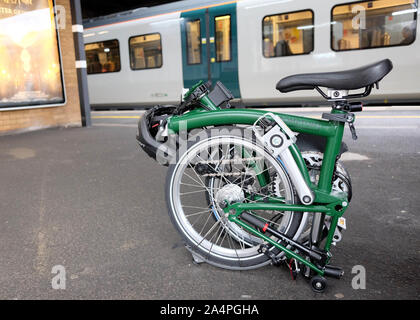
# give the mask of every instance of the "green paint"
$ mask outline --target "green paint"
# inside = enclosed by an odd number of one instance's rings
[[[309,173],[304,160],[296,144],[293,145],[289,147],[290,152],[291,150],[292,155],[298,166],[302,174],[304,179],[308,186],[313,186],[311,181],[310,178]]]
[[[304,258],[292,251],[270,238],[259,232],[254,228],[243,222],[234,216],[229,216],[229,220],[237,224],[242,227],[249,232],[250,232],[261,238],[272,245],[286,253],[287,258],[293,258],[309,267],[320,275],[324,275],[324,271],[319,268],[315,265],[308,261]]]
[[[186,121],[188,130],[210,126],[216,126],[242,124],[253,125],[257,119],[268,112],[263,110],[243,109],[225,109],[223,110],[216,110],[193,115],[189,113],[181,116],[175,116],[169,119],[169,128],[175,132],[179,132],[179,123],[182,121]],[[273,113],[280,117],[292,131],[316,135],[326,137],[336,137],[338,126],[327,121],[302,117],[287,114]]]
[[[268,174],[263,174],[266,173],[263,167],[262,169],[261,166],[255,161],[250,161],[250,167],[253,168],[257,177],[257,179],[261,187],[265,187],[270,181]],[[242,152],[242,157],[245,158],[252,158],[252,155],[249,154],[246,149],[243,149]]]
[[[212,110],[218,110],[217,106],[211,101],[213,100],[210,100],[210,99],[207,95],[203,97],[200,100],[200,101],[207,109]]]
[[[335,161],[340,151],[344,128],[344,124],[279,113],[274,113],[281,118],[292,131],[327,137],[327,147],[324,154],[324,159],[319,182],[318,188],[312,185],[310,181],[308,170],[300,152],[295,144],[291,146],[290,150],[305,180],[311,188],[321,190],[314,195],[321,195],[314,201],[322,203],[328,196],[331,191],[331,182],[335,166]],[[181,121],[188,132],[189,130],[211,126],[235,125],[239,124],[252,125],[263,115],[267,113],[265,110],[240,109],[226,109],[204,112],[190,113],[180,116],[175,116],[169,119],[168,126],[170,132],[179,133]]]

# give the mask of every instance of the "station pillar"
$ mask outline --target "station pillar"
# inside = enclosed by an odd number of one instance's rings
[[[76,66],[78,79],[79,95],[82,121],[82,125],[87,127],[91,126],[91,110],[89,102],[88,88],[87,81],[87,73],[86,69],[87,67],[85,49],[84,49],[82,12],[80,0],[71,0],[72,20],[72,29],[74,36],[74,41],[76,60]]]

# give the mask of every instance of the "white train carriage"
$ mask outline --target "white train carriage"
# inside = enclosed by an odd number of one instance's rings
[[[149,8],[143,8],[111,16],[93,19],[85,22],[85,35],[90,100],[93,108],[131,108],[161,104],[180,103],[182,88],[188,88],[200,80],[222,81],[233,93],[238,103],[248,106],[279,105],[316,105],[323,102],[318,93],[313,91],[300,91],[281,95],[275,88],[277,81],[291,74],[345,70],[387,58],[394,62],[394,70],[383,83],[380,91],[375,91],[366,101],[372,104],[395,104],[420,103],[420,43],[417,37],[420,26],[417,22],[418,10],[418,0],[379,0],[365,1],[327,0],[319,1],[297,0],[271,0],[206,1],[188,0]]]

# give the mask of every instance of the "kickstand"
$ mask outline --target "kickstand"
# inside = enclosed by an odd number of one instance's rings
[[[196,254],[192,253],[193,263],[193,264],[198,265],[199,265],[205,262],[205,260],[200,256]]]
[[[206,262],[206,261],[202,256],[198,254],[193,250],[192,250],[190,246],[186,245],[185,244],[185,248],[191,253],[192,257],[192,261],[194,265],[199,265]]]

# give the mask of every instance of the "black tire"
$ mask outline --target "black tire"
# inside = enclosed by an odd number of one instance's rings
[[[244,270],[258,268],[269,264],[271,261],[266,254],[260,253],[254,255],[248,258],[235,258],[231,256],[227,257],[220,254],[214,254],[206,250],[194,241],[177,217],[173,197],[173,190],[174,176],[179,165],[180,161],[175,164],[170,164],[166,181],[166,198],[169,215],[173,224],[182,237],[187,247],[192,253],[208,263],[218,267],[234,270]],[[288,227],[285,233],[288,237],[293,238],[298,230],[302,219],[302,214],[295,214],[291,213],[289,217]],[[249,139],[245,139],[244,130],[237,127],[224,127],[219,129],[227,130],[228,133],[219,135],[223,137],[229,137],[240,138],[249,142]],[[293,196],[293,202],[296,199],[291,182],[284,168],[278,163],[279,167],[283,170],[284,177],[287,177]],[[275,247],[270,247],[270,251],[277,255],[284,254]],[[188,145],[188,151],[202,141],[199,139]],[[205,130],[205,136],[211,130]],[[181,160],[183,155],[179,155],[178,160]],[[209,198],[206,191],[207,200]],[[233,133],[231,129],[235,129]]]

